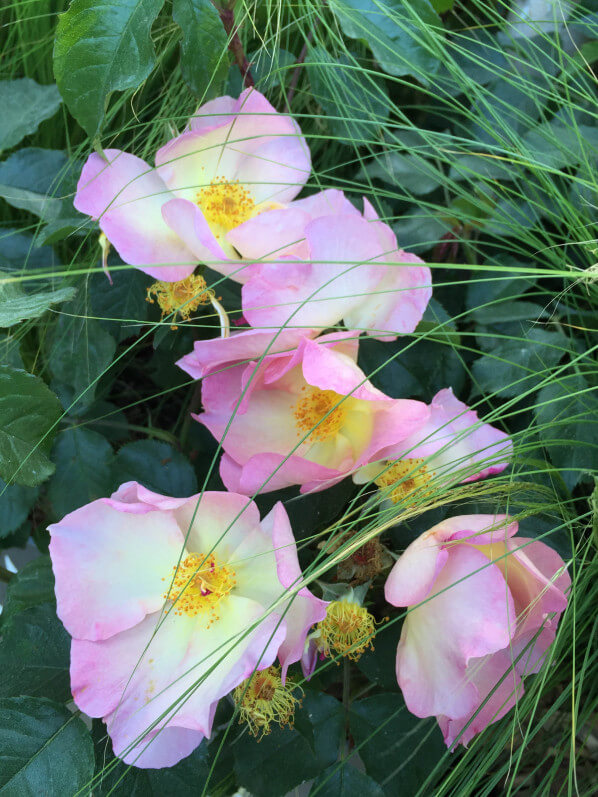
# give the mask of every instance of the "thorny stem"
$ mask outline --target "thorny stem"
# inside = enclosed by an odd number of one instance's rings
[[[233,54],[240,71],[245,88],[251,87],[255,85],[250,69],[250,65],[245,54],[242,43],[238,34],[238,27],[235,23],[234,8],[236,0],[229,0],[229,4],[222,6],[216,5],[217,9],[226,32],[229,38],[229,49]]]

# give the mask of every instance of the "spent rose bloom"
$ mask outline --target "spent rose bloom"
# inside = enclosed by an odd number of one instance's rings
[[[511,440],[506,433],[479,420],[477,413],[455,397],[451,388],[438,391],[430,406],[430,416],[425,425],[398,445],[388,447],[382,454],[380,461],[368,464],[353,475],[354,483],[363,484],[372,481],[382,489],[388,488],[386,497],[396,503],[417,490],[426,491],[434,488],[430,483],[437,477],[438,483],[445,487],[448,481],[469,482],[500,472],[507,467],[513,448]]]
[[[396,237],[388,225],[380,221],[374,208],[365,197],[363,215],[337,190],[328,190],[293,202],[285,208],[269,210],[241,224],[229,234],[229,240],[246,260],[255,261],[244,271],[242,295],[243,313],[253,327],[277,327],[284,324],[325,329],[343,321],[348,328],[368,331],[370,335],[387,340],[414,330],[421,319],[432,293],[430,270],[419,257],[399,249]]]
[[[88,158],[78,183],[74,204],[78,210],[98,220],[101,229],[124,261],[160,280],[178,281],[190,276],[198,262],[205,262],[224,274],[232,275],[242,267],[234,250],[226,235],[238,225],[267,209],[289,202],[298,194],[309,176],[311,166],[309,151],[298,125],[291,117],[281,114],[255,89],[247,89],[236,99],[226,96],[212,100],[200,107],[183,133],[170,141],[156,153],[154,169],[139,157],[114,149],[105,150],[106,161],[95,152]]]
[[[519,525],[505,515],[464,515],[445,520],[417,538],[396,562],[385,584],[385,597],[391,605],[410,608],[405,619],[397,651],[396,668],[397,678],[409,710],[419,717],[436,716],[448,747],[458,742],[466,745],[475,735],[507,713],[523,693],[522,676],[539,671],[547,649],[554,640],[559,617],[566,607],[570,579],[563,561],[555,551],[540,541],[515,536]]]
[[[278,655],[284,680],[288,666],[302,657],[309,628],[325,616],[327,604],[302,587],[295,543],[286,512],[279,502],[261,522],[256,505],[245,496],[221,492],[205,492],[201,497],[173,498],[153,493],[133,481],[122,485],[111,498],[97,500],[72,512],[50,528],[50,553],[56,578],[57,613],[71,637],[71,688],[76,705],[89,716],[104,718],[116,755],[139,767],[168,767],[191,753],[210,732],[217,701],[256,671],[270,666]]]
[[[227,489],[246,494],[269,491],[296,484],[302,485],[302,492],[327,488],[372,459],[379,459],[379,452],[391,445],[397,445],[423,425],[429,417],[429,408],[420,401],[391,399],[371,384],[357,365],[358,334],[351,332],[330,333],[315,340],[301,336],[294,349],[283,351],[275,349],[262,358],[265,340],[272,339],[272,332],[249,330],[226,339],[196,341],[193,352],[178,361],[178,365],[195,378],[203,378],[202,397],[204,412],[194,417],[206,426],[222,445],[224,451],[219,472]],[[294,332],[286,329],[287,342],[294,340]]]

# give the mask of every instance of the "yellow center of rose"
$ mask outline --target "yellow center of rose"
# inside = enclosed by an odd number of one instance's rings
[[[251,218],[259,212],[250,191],[237,181],[229,181],[223,177],[216,177],[210,185],[200,190],[197,195],[196,200],[202,211],[210,227],[214,227],[227,232]]]
[[[422,499],[427,497],[433,492],[428,487],[429,482],[435,476],[435,472],[429,472],[423,458],[411,458],[397,461],[389,467],[375,480],[375,484],[382,489],[394,486],[392,490],[386,492],[385,497],[390,499],[395,504],[403,501],[410,496],[415,497],[415,494]]]
[[[373,650],[372,639],[375,633],[375,618],[357,602],[344,601],[334,601],[328,604],[326,618],[317,625],[320,635],[318,645],[325,656],[330,656],[332,651],[356,661],[368,647]]]
[[[294,415],[299,436],[303,437],[307,432],[311,432],[308,441],[313,442],[322,442],[335,436],[341,429],[345,422],[349,399],[331,390],[323,390],[313,387],[303,387],[301,395],[294,408]],[[334,406],[341,402],[338,406]]]
[[[170,590],[162,597],[173,602],[172,609],[176,615],[185,614],[192,617],[201,614],[208,615],[208,627],[219,618],[217,611],[218,605],[231,591],[236,584],[234,571],[228,566],[219,564],[214,554],[206,555],[199,553],[189,553],[178,565],[173,568],[174,576]]]

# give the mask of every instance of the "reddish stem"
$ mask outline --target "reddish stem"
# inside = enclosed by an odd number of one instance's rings
[[[250,69],[250,65],[245,54],[242,43],[238,34],[238,27],[235,23],[234,8],[234,1],[228,7],[216,6],[226,32],[229,38],[229,49],[233,54],[240,71],[245,88],[252,87],[255,85]]]

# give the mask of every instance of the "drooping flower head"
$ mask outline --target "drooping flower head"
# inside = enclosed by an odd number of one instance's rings
[[[302,690],[290,678],[286,679],[286,683],[282,682],[280,667],[272,666],[264,670],[254,673],[234,689],[233,698],[239,710],[239,722],[247,724],[253,736],[260,738],[269,733],[273,722],[281,727],[292,727],[296,708],[301,702],[300,697]]]
[[[506,468],[512,455],[512,442],[506,433],[479,420],[478,415],[455,397],[451,388],[438,391],[430,406],[430,416],[425,425],[396,446],[389,446],[379,461],[371,463],[360,469],[353,477],[355,483],[364,484],[372,481],[383,491],[384,497],[396,503],[425,498],[433,495],[435,489],[445,488],[448,482],[456,483],[473,481],[500,472]]]
[[[182,134],[174,138],[157,152],[155,169],[136,156],[114,149],[105,150],[106,161],[95,152],[88,158],[78,183],[74,204],[77,209],[99,221],[100,227],[123,260],[160,280],[177,281],[189,276],[200,261],[228,275],[240,270],[239,264],[230,263],[238,256],[226,237],[235,227],[267,209],[289,202],[298,194],[310,174],[310,154],[297,123],[289,116],[281,114],[255,89],[247,89],[236,99],[226,96],[215,99],[200,107]]]
[[[559,617],[566,607],[570,579],[563,561],[555,551],[540,541],[514,536],[519,525],[504,515],[464,515],[445,520],[417,538],[397,561],[386,582],[385,597],[394,606],[409,607],[403,626],[396,659],[397,678],[409,710],[419,717],[436,716],[448,747],[458,743],[466,744],[488,725],[504,716],[523,693],[522,676],[538,671],[555,636]]]
[[[225,339],[196,342],[193,352],[177,363],[191,376],[203,378],[202,397],[204,412],[194,417],[206,426],[221,443],[225,453],[221,461],[220,474],[228,489],[250,495],[258,491],[265,492],[296,484],[302,485],[302,492],[329,486],[364,464],[378,458],[379,451],[400,442],[421,427],[429,417],[429,408],[422,402],[389,398],[370,383],[356,363],[358,342],[356,333],[332,333],[314,340],[302,336],[292,350],[272,352],[260,359],[264,340],[272,337],[272,333],[250,330]],[[291,341],[296,333],[285,331]]]
[[[344,320],[346,326],[386,340],[413,331],[421,319],[432,293],[431,272],[419,257],[399,249],[396,238],[390,227],[380,221],[373,206],[365,198],[363,215],[337,190],[328,190],[293,202],[286,208],[270,210],[245,222],[230,233],[229,239],[244,258],[256,261],[247,269],[242,294],[244,315],[253,327],[276,327],[287,323],[291,326],[325,329]]]
[[[139,767],[168,767],[191,753],[210,732],[217,701],[256,671],[270,667],[278,655],[284,680],[288,666],[301,658],[309,628],[325,616],[326,604],[303,587],[295,544],[286,512],[279,502],[261,523],[256,505],[244,496],[216,491],[181,499],[154,494],[133,481],[124,485],[109,499],[100,499],[73,512],[51,527],[50,554],[55,575],[58,615],[71,635],[71,687],[75,702],[88,716],[104,718],[116,755]]]

